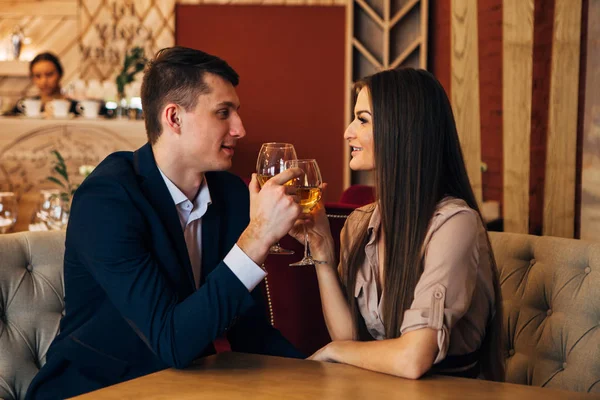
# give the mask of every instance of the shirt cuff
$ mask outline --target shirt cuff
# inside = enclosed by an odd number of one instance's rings
[[[248,290],[251,291],[262,281],[267,274],[266,271],[261,268],[248,257],[236,244],[232,248],[223,261]]]

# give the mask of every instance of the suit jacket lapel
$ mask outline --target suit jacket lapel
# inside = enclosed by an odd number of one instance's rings
[[[202,282],[206,276],[214,269],[221,258],[222,253],[220,236],[221,222],[221,212],[220,208],[223,202],[219,199],[221,195],[218,177],[207,173],[206,178],[210,193],[212,203],[208,208],[202,219]]]
[[[178,259],[182,266],[184,271],[179,270],[175,272],[173,264],[164,266],[170,269],[169,273],[179,276],[179,282],[184,282],[187,280],[188,289],[195,290],[191,265],[184,237],[176,207],[160,173],[156,164],[150,144],[146,144],[134,153],[134,163],[136,171],[141,178],[141,188],[145,196],[157,213],[166,229],[177,254]]]

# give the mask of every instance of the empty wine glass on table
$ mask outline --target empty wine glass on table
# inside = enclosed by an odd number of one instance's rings
[[[286,169],[286,161],[298,159],[293,145],[288,143],[279,143],[273,142],[271,143],[264,143],[261,147],[257,160],[257,164],[256,169],[258,182],[261,188],[268,180]],[[295,253],[291,250],[282,248],[277,241],[269,250],[269,254],[290,255]]]
[[[6,233],[10,231],[15,224],[17,219],[17,203],[15,194],[12,192],[0,192],[0,233]]]
[[[304,214],[309,214],[319,202],[321,198],[321,191],[322,179],[318,164],[315,159],[302,159],[300,160],[292,160],[286,162],[286,168],[299,168],[304,172],[303,176],[293,179],[290,183],[297,188],[297,194],[299,198],[299,203]],[[302,266],[326,263],[323,261],[313,259],[309,252],[309,246],[306,225],[303,226],[304,234],[304,258],[298,262],[290,264],[290,266]]]

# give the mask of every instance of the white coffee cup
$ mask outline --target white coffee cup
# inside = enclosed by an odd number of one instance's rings
[[[70,107],[71,105],[70,101],[62,99],[55,99],[49,102],[47,106],[48,110],[53,117],[58,118],[66,118],[69,114]]]
[[[97,118],[99,112],[100,106],[100,102],[93,100],[83,100],[78,103],[76,107],[79,113],[83,115],[83,117],[88,118]]]
[[[41,109],[42,103],[40,99],[24,99],[19,101],[16,107],[28,117],[41,117]]]

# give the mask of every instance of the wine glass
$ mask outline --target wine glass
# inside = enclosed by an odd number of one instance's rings
[[[299,168],[304,172],[303,176],[293,179],[291,184],[297,188],[297,194],[299,197],[299,203],[304,214],[309,214],[321,199],[321,192],[322,178],[316,159],[302,159],[300,160],[292,160],[286,162],[286,168]],[[290,264],[290,266],[301,266],[321,264],[326,262],[313,259],[309,252],[308,236],[307,232],[306,225],[303,225],[304,235],[304,258],[298,262]]]
[[[62,230],[66,228],[68,222],[69,214],[69,200],[66,196],[62,192],[59,196],[53,195],[48,199],[48,211],[46,223],[50,230]]]
[[[0,192],[0,233],[6,233],[15,225],[17,218],[17,203],[15,194],[12,192]]]
[[[285,165],[286,161],[298,159],[293,145],[288,143],[273,143],[264,143],[261,147],[257,160],[257,166],[256,166],[258,182],[261,188],[268,180],[286,169]],[[294,254],[294,251],[282,248],[278,242],[270,247],[269,254],[289,255]]]
[[[60,196],[60,190],[56,189],[44,189],[40,190],[38,202],[36,210],[32,217],[30,225],[28,230],[48,230],[48,222],[52,204],[51,200],[54,197]]]

